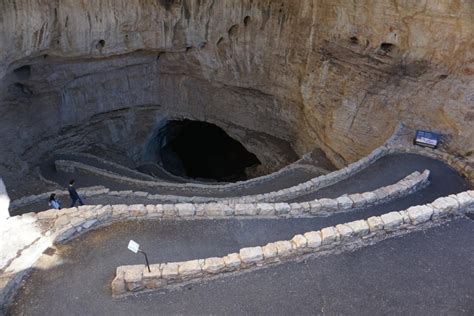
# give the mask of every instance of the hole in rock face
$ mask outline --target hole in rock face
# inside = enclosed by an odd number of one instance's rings
[[[166,126],[161,129],[156,139],[160,144],[157,155],[163,167],[168,171],[179,176],[229,182],[247,179],[245,168],[261,164],[256,156],[245,149],[242,144],[232,138],[228,135],[219,127],[213,124],[203,122],[187,120],[168,122]]]
[[[30,78],[31,74],[31,66],[29,65],[25,65],[23,66],[18,68],[13,71],[16,76],[19,80],[26,80]]]
[[[350,43],[355,45],[359,44],[359,41],[357,37],[355,36],[351,37],[350,38]]]
[[[246,16],[243,21],[245,26],[249,26],[248,25],[250,22],[250,16]]]
[[[388,54],[392,52],[395,48],[395,45],[390,43],[383,43],[380,45],[380,49],[382,53]]]
[[[101,49],[104,48],[105,44],[105,40],[101,39],[102,40],[99,40],[96,46],[97,49]]]

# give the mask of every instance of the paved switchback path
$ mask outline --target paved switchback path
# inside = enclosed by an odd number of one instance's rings
[[[145,249],[156,249],[155,243],[160,246],[158,251],[149,251],[153,262],[183,260],[223,254],[237,249],[235,243],[243,245],[262,239],[273,240],[282,228],[278,223],[268,236],[269,229],[260,230],[257,237],[245,237],[253,234],[239,235],[245,230],[262,228],[258,225],[228,221],[226,225],[216,222],[177,223],[126,225],[120,225],[92,233],[72,242],[60,251],[67,261],[63,265],[45,270],[38,270],[33,273],[16,299],[11,311],[11,315],[134,315],[215,313],[313,314],[319,312],[334,314],[388,313],[413,314],[472,314],[474,306],[474,247],[473,240],[474,222],[467,219],[459,219],[440,227],[381,242],[354,252],[312,259],[302,263],[290,263],[246,274],[188,286],[176,291],[165,291],[116,301],[110,297],[109,288],[116,265],[128,263],[141,263],[142,259],[126,250],[128,238],[135,238],[143,244]],[[154,235],[155,240],[142,239]]]
[[[467,187],[464,181],[455,171],[439,161],[413,154],[397,154],[383,157],[362,171],[347,179],[313,193],[299,197],[291,201],[306,201],[326,197],[332,198],[347,194],[371,191],[383,186],[389,185],[398,181],[417,170],[421,172],[425,169],[430,169],[431,173],[430,178],[432,182],[428,191],[431,197],[443,196],[450,186],[454,191],[449,193],[457,193]],[[132,186],[123,183],[119,183],[87,174],[78,173],[73,176],[81,187],[99,185],[103,185],[114,190],[141,190],[153,193],[181,195],[190,196],[190,192],[181,192],[175,189],[161,190]],[[267,183],[260,184],[249,188],[236,190],[244,194],[254,194],[264,192],[270,192],[275,189],[284,188],[305,181],[306,177],[296,173],[290,181],[287,177],[278,177]],[[106,195],[85,199],[86,204],[149,204],[150,200],[139,198],[123,198]],[[11,215],[18,215],[33,211],[42,211],[48,209],[46,196],[45,202],[24,206],[13,211]],[[50,178],[65,186],[72,175],[51,170],[46,172]],[[226,197],[235,195],[230,193],[210,190],[204,196]],[[64,199],[63,206],[67,208],[69,201]],[[434,199],[425,201],[430,203]]]
[[[142,258],[129,252],[126,248],[129,239],[135,239],[147,250],[152,262],[166,262],[225,255],[242,247],[260,245],[273,241],[291,238],[294,234],[318,229],[326,226],[406,208],[411,205],[429,202],[437,197],[466,190],[468,185],[452,169],[437,163],[429,167],[433,173],[432,185],[408,197],[382,205],[355,212],[344,213],[325,218],[254,220],[159,221],[122,223],[89,233],[60,248],[59,253],[64,259],[64,263],[58,266],[35,270],[19,293],[11,310],[11,314],[39,315],[90,314],[141,315],[182,313],[186,314],[207,313],[236,313],[311,314],[318,313],[339,314],[382,313],[439,314],[471,314],[474,310],[474,242],[474,222],[467,219],[458,219],[440,227],[389,240],[354,252],[309,260],[303,263],[289,263],[235,277],[230,277],[198,285],[192,285],[176,291],[164,291],[116,301],[110,298],[109,287],[117,265],[142,263]],[[375,174],[380,178],[386,174],[380,168]],[[392,160],[386,168],[394,168]]]
[[[450,185],[459,188],[463,187],[464,180],[455,171],[440,161],[414,154],[395,154],[385,156],[378,160],[367,168],[348,178],[333,185],[321,189],[316,192],[305,195],[292,200],[296,202],[307,201],[320,198],[335,198],[345,194],[358,193],[372,191],[378,188],[392,184],[402,179],[412,172],[417,171],[423,172],[426,168],[431,171],[430,176],[431,183],[429,191],[436,192],[442,195],[448,190]]]

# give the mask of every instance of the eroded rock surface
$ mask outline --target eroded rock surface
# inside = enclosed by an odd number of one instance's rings
[[[299,156],[320,146],[335,164],[340,166],[364,156],[384,141],[401,121],[413,128],[430,129],[444,133],[447,151],[469,157],[474,149],[474,93],[474,3],[468,0],[412,1],[363,1],[303,0],[299,1],[267,0],[140,1],[128,0],[86,2],[73,0],[55,2],[39,0],[9,0],[0,3],[0,91],[0,143],[0,173],[24,171],[43,154],[59,149],[82,150],[94,144],[125,151],[137,161],[154,130],[169,119],[186,118],[216,123],[253,153],[272,171],[288,163],[289,146]]]

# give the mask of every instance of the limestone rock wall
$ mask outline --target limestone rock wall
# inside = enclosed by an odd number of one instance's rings
[[[446,150],[472,158],[474,130],[474,3],[469,0],[380,1],[310,0],[291,1],[285,0],[160,0],[152,1],[126,0],[104,1],[64,0],[5,0],[0,3],[0,115],[2,122],[0,126],[0,171],[26,170],[31,159],[50,150],[57,141],[57,135],[64,136],[73,128],[86,128],[97,115],[121,109],[148,106],[160,107],[155,121],[178,116],[204,120],[218,124],[250,149],[255,148],[257,156],[275,167],[285,162],[272,159],[278,149],[266,150],[265,143],[289,142],[297,154],[301,155],[315,146],[322,147],[335,164],[341,165],[356,160],[384,142],[401,120],[413,128],[431,129],[446,134]],[[273,145],[282,152],[283,146]]]

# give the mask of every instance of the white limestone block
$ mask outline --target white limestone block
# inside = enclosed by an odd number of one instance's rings
[[[327,211],[333,211],[338,210],[338,204],[337,200],[333,199],[330,199],[325,198],[317,200],[322,204],[321,205],[322,210]]]
[[[290,241],[278,241],[274,243],[277,248],[279,258],[280,257],[286,257],[291,255],[293,251],[292,245]]]
[[[175,218],[177,215],[177,210],[174,204],[164,204],[162,205],[163,211],[163,216],[169,218]]]
[[[255,204],[247,203],[245,204],[236,204],[234,207],[236,217],[237,216],[253,216],[257,215],[257,208]]]
[[[377,196],[377,200],[380,202],[385,200],[389,195],[389,193],[383,188],[379,188],[376,190],[372,192]]]
[[[128,291],[133,292],[141,290],[144,286],[143,287],[142,281],[144,265],[135,265],[133,266],[127,266],[125,267],[124,280]]]
[[[223,258],[213,257],[215,258],[208,258],[206,259],[202,268],[205,272],[213,274],[221,272],[226,266]]]
[[[147,215],[147,211],[144,205],[142,204],[135,204],[129,206],[129,212],[132,217],[143,217]]]
[[[58,217],[58,213],[57,210],[53,209],[51,209],[46,211],[40,212],[37,215],[37,216],[39,220],[50,220],[54,219]]]
[[[221,217],[230,216],[234,214],[234,211],[230,206],[223,203],[208,203],[210,204],[206,204],[205,209],[207,216],[212,217]]]
[[[367,222],[368,222],[370,232],[372,233],[383,230],[384,226],[384,224],[381,218],[377,216],[373,216],[373,217],[368,218]]]
[[[239,254],[242,262],[248,264],[256,263],[262,261],[263,259],[263,252],[261,248],[262,247],[248,247],[246,248],[241,248]]]
[[[376,202],[377,200],[377,195],[373,192],[366,192],[362,193],[362,195],[365,200],[367,204],[371,204]]]
[[[257,203],[257,209],[258,215],[263,216],[268,216],[275,215],[275,210],[273,204],[267,203]]]
[[[191,217],[195,215],[195,212],[196,210],[194,205],[190,203],[179,203],[181,204],[176,204],[175,206],[179,217]]]
[[[403,219],[401,215],[397,212],[389,212],[391,213],[384,214],[380,216],[384,224],[384,230],[387,231],[393,231],[395,230],[403,223]]]
[[[162,278],[160,267],[162,265],[158,264],[151,264],[150,267],[150,271],[152,272],[149,272],[147,267],[144,268],[143,273],[143,283],[146,289],[158,289],[167,285],[167,281],[166,280]]]
[[[161,263],[160,268],[162,272],[162,278],[166,279],[167,280],[175,280],[177,279],[179,275],[178,270],[178,263],[165,263],[167,264],[162,264]]]
[[[348,226],[345,224],[339,224],[335,226],[339,234],[342,241],[345,241],[350,240],[354,233],[352,229]]]
[[[310,248],[317,248],[321,246],[322,240],[320,231],[311,231],[313,232],[308,232],[304,234],[305,239],[306,237],[307,243],[307,247]]]
[[[307,244],[307,240],[306,239],[303,235],[299,234],[293,237],[291,241],[294,249],[299,250],[306,248]]]
[[[262,247],[262,249],[265,260],[276,258],[278,254],[278,250],[276,244],[274,243],[268,243],[268,244]]]
[[[369,227],[366,221],[364,220],[359,220],[351,222],[344,224],[350,227],[353,230],[354,234],[361,237],[367,235],[369,232]]]
[[[178,264],[178,272],[180,277],[184,279],[187,279],[196,277],[202,275],[202,269],[199,260],[192,260],[190,261],[182,262]]]
[[[431,217],[433,214],[433,210],[431,207],[424,205],[420,206],[414,206],[407,209],[407,211],[413,225],[416,225],[429,221]]]
[[[459,204],[457,200],[457,199],[450,197],[442,197],[437,199],[433,202],[431,204],[434,213],[433,216],[434,219],[441,218],[445,217],[458,211]]]
[[[353,202],[354,207],[356,207],[356,208],[365,206],[367,203],[367,201],[363,195],[359,193],[355,193],[357,194],[353,194],[349,195],[349,197]]]
[[[115,218],[119,218],[128,217],[129,215],[128,206],[126,205],[113,205],[112,208],[112,216]]]
[[[322,245],[328,245],[336,242],[339,241],[339,236],[338,232],[335,227],[326,227],[321,230],[321,233]]]
[[[233,254],[228,254],[228,255],[223,257],[224,262],[227,270],[234,270],[240,268],[241,262],[241,260],[239,254],[235,253],[231,253]]]
[[[458,194],[457,195],[457,200],[459,204],[459,208],[464,212],[466,211],[466,208],[468,208],[474,204],[474,197],[471,197],[471,194],[470,196],[469,191],[465,191]]]
[[[274,205],[275,209],[275,214],[278,215],[282,215],[287,214],[289,213],[291,209],[289,204],[287,203],[277,203]]]
[[[305,211],[305,209],[301,203],[290,203],[290,207],[291,209],[289,213],[289,215],[293,216],[297,216],[302,215]]]
[[[322,211],[322,204],[318,201],[320,200],[316,200],[309,202],[310,208],[310,213],[314,215],[316,215]]]
[[[405,210],[401,211],[399,211],[400,215],[401,215],[403,220],[403,224],[411,224],[411,221],[407,211]]]
[[[106,217],[111,215],[112,213],[112,206],[110,205],[105,205],[103,206],[97,210],[97,216],[98,218],[102,217]]]
[[[352,208],[353,204],[353,202],[348,196],[344,195],[336,199],[338,204],[338,208],[342,210],[348,209]]]

